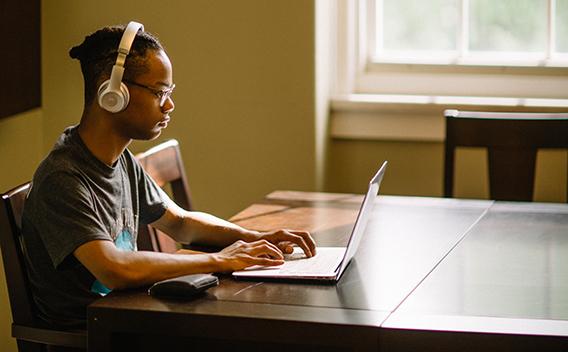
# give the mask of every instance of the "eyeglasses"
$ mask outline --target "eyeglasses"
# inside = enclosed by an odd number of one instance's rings
[[[149,86],[138,83],[133,81],[123,80],[126,83],[146,89],[151,92],[159,98],[159,106],[162,108],[166,101],[171,95],[172,94],[175,87],[175,84],[165,89],[161,90],[156,89]]]

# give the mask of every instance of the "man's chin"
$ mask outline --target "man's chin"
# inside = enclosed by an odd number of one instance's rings
[[[151,135],[149,137],[147,140],[154,140],[160,136],[162,132],[162,129],[159,129],[159,130],[155,132]]]
[[[134,136],[131,136],[131,139],[137,140],[148,141],[154,140],[160,136],[162,132],[162,129],[159,129],[144,133],[139,133]]]

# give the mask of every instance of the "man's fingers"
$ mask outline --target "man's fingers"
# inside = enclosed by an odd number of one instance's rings
[[[220,252],[229,262],[231,270],[241,270],[248,267],[257,265],[262,266],[276,266],[284,263],[284,259],[282,251],[275,245],[264,239],[259,241],[251,242],[237,241]]]
[[[248,248],[247,247],[246,251],[249,257],[248,260],[250,266],[254,265],[267,266],[275,266],[280,265],[284,263],[284,258],[282,253],[278,247],[271,243],[265,240],[258,240],[260,241],[251,242],[247,244]]]
[[[283,253],[288,254],[292,254],[294,250],[294,248],[293,243],[292,243],[288,241],[278,242],[277,246]]]
[[[284,261],[283,259],[276,259],[260,257],[251,257],[250,262],[249,261],[250,266],[254,265],[267,266],[276,266],[281,265],[285,262]]]
[[[303,250],[307,257],[311,257],[314,256],[316,251],[315,246],[315,242],[310,236],[309,232],[303,231],[283,230],[279,230],[265,234],[265,238],[271,242],[279,244],[284,242],[285,243],[291,243],[298,246]],[[278,247],[282,249],[281,245]],[[289,249],[283,249],[287,251]]]
[[[279,259],[279,260],[283,259],[283,254],[281,250],[275,245],[265,240],[260,240],[258,241],[252,242],[248,244],[249,248],[249,254],[256,257],[262,257],[266,258]]]
[[[305,231],[290,231],[294,234],[302,237],[307,245],[310,249],[312,255],[316,255],[316,244],[309,232]]]
[[[301,248],[308,257],[312,257],[314,254],[302,236],[297,235],[290,232],[286,231],[285,237],[283,240],[291,242],[295,244]]]

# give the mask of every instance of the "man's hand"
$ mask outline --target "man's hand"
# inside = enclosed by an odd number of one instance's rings
[[[275,245],[284,253],[289,254],[293,252],[293,246],[297,245],[303,250],[307,257],[313,257],[316,253],[316,245],[314,240],[308,231],[299,231],[282,229],[268,232],[259,232],[259,238],[267,241]]]
[[[234,271],[241,270],[254,265],[265,266],[272,266],[284,264],[284,259],[280,250],[273,244],[265,240],[260,240],[252,242],[247,242],[239,240],[214,255],[219,260],[223,262],[222,266],[227,267],[227,271]]]

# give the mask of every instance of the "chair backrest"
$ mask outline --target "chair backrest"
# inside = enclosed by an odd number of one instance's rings
[[[13,320],[17,324],[31,324],[34,320],[33,300],[27,274],[21,236],[21,221],[25,199],[30,187],[30,183],[26,183],[1,195],[0,210],[0,243],[10,302]]]
[[[536,156],[537,150],[543,148],[568,148],[568,113],[522,113],[478,112],[451,110],[445,110],[446,129],[444,179],[444,196],[449,197],[453,196],[454,172],[454,154],[456,147],[485,147],[488,151],[489,184],[490,198],[497,200],[524,201],[532,201],[533,196]],[[567,188],[567,203],[568,201],[568,186]]]
[[[87,344],[87,332],[78,330],[68,331],[54,329],[36,319],[36,311],[26,267],[25,254],[21,232],[22,218],[25,200],[31,186],[30,181],[0,195],[0,243],[13,321],[12,328],[12,336],[16,338],[19,351],[42,351],[46,350],[45,346],[55,346],[66,347],[81,350],[86,350]]]
[[[154,180],[159,186],[163,188],[169,185],[171,188],[173,200],[181,207],[187,210],[192,210],[190,194],[178,141],[176,140],[169,140],[158,145],[142,153],[136,155],[136,157],[144,169]],[[171,237],[150,226],[139,230],[138,248],[140,249],[173,253],[178,249],[177,244]]]

